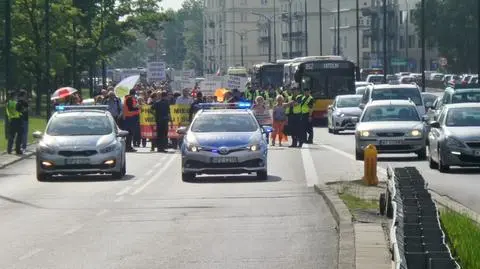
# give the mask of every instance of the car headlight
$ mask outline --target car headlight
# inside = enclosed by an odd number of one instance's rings
[[[340,112],[336,112],[335,115],[339,117],[344,117],[345,115],[345,114]]]
[[[360,131],[360,136],[364,137],[368,137],[372,135],[371,134],[369,131]]]
[[[196,152],[200,151],[201,147],[197,146],[199,145],[191,144],[187,144],[186,147],[188,151],[192,152]]]
[[[249,149],[252,151],[256,151],[260,150],[260,145],[256,144],[249,146]]]
[[[446,145],[449,147],[460,148],[465,148],[465,145],[459,140],[455,138],[451,137],[447,137],[446,141]]]
[[[422,132],[419,130],[412,130],[410,134],[412,136],[417,137],[422,135]]]
[[[53,148],[48,146],[48,145],[41,143],[40,143],[38,148],[39,152],[49,154],[55,154],[56,150]]]
[[[116,150],[117,146],[117,144],[112,144],[108,146],[103,148],[100,150],[98,151],[101,153],[106,154],[104,153],[109,153]]]

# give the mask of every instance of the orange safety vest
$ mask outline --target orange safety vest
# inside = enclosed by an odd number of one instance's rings
[[[127,101],[128,99],[132,99],[132,102],[133,106],[136,106],[137,102],[135,98],[133,98],[130,96],[126,96],[123,103],[123,114],[125,118],[133,117],[134,116],[138,116],[140,112],[139,110],[134,111],[130,111],[127,105]]]

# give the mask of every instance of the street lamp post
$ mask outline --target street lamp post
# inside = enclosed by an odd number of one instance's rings
[[[276,22],[276,0],[274,0],[273,3],[273,10],[274,8],[273,15],[273,32],[274,38],[273,36],[274,52],[274,60],[276,63],[277,59],[277,39]]]
[[[322,0],[319,0],[319,38],[320,44],[319,42],[320,48],[320,55],[323,55],[323,24],[322,19],[323,21],[322,10]]]
[[[308,25],[307,21],[308,19],[308,15],[307,8],[308,8],[307,4],[307,0],[304,0],[304,19],[305,37],[305,56],[308,56]]]
[[[105,4],[103,0],[101,2],[101,47],[102,54],[103,54],[104,46],[104,36],[105,30],[104,32],[104,27],[105,21],[104,23],[105,9]],[[107,86],[106,78],[107,74],[106,66],[106,62],[103,55],[102,56],[101,64],[102,72],[102,83],[104,88],[108,87]]]
[[[425,60],[426,62],[425,55],[425,0],[421,0],[421,43],[422,47],[421,56],[421,62],[422,82],[422,92],[425,92],[425,85],[426,81],[425,72],[425,64],[426,66]]]
[[[405,44],[405,57],[407,61],[407,66],[406,71],[410,71],[408,70],[410,69],[408,64],[409,58],[409,48],[408,44],[409,28],[409,20],[410,22],[409,13],[409,1],[407,0],[405,0],[406,5],[405,24],[405,41],[404,46]]]
[[[266,20],[267,24],[267,29],[268,47],[268,62],[272,62],[272,42],[271,34],[272,22],[272,18],[270,18],[261,13],[251,12],[251,14],[261,17]],[[273,42],[276,43],[275,40]],[[276,50],[275,53],[276,55]],[[274,19],[274,16],[273,17]],[[275,28],[275,25],[274,26]]]
[[[356,0],[356,41],[357,45],[356,49],[357,59],[357,68],[359,71],[360,67],[360,24],[359,5],[359,0]],[[360,72],[356,72],[356,79],[359,80],[360,80]]]
[[[247,34],[248,33],[253,31],[257,31],[257,29],[253,29],[251,30],[245,30],[241,32],[239,32],[232,30],[226,30],[226,32],[231,32],[238,35],[240,37],[241,43],[241,66],[244,66],[244,41]]]
[[[289,19],[288,17],[289,23],[289,58],[292,59],[293,57],[293,50],[292,29],[292,0],[289,0]]]
[[[477,29],[477,37],[480,42],[480,39],[480,7],[480,3],[477,3],[478,12],[477,15],[477,24],[478,22]],[[479,41],[477,45],[478,46],[477,51],[478,62],[477,63],[477,72],[480,79],[480,43]]]
[[[5,8],[5,12],[4,33],[4,56],[5,62],[4,64],[6,93],[7,97],[10,90],[11,91],[13,87],[13,83],[11,63],[11,41],[12,31],[11,24],[12,0],[6,0],[4,8]]]
[[[340,0],[337,0],[337,55],[341,55],[340,50],[340,18]]]
[[[387,0],[383,0],[383,61],[384,77],[385,83],[386,81],[386,77],[388,73],[388,68],[387,49]]]
[[[51,106],[50,95],[51,91],[50,87],[50,22],[49,24],[50,18],[50,0],[45,0],[44,13],[45,11],[45,61],[46,65],[45,76],[45,90],[47,94],[47,121],[50,117],[51,111]]]

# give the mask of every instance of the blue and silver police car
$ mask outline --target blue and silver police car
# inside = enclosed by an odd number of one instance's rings
[[[259,180],[267,180],[268,176],[267,169],[267,162],[268,144],[265,138],[273,129],[268,126],[260,126],[253,113],[250,109],[250,103],[236,103],[234,104],[200,104],[200,109],[196,114],[189,127],[181,127],[177,131],[184,139],[181,147],[182,163],[182,180],[187,182],[195,179],[196,175],[236,174],[255,173]]]

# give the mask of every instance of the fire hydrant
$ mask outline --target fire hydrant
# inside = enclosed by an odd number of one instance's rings
[[[364,150],[364,175],[363,180],[365,184],[370,186],[374,186],[378,185],[377,168],[377,153],[378,153],[376,148],[374,145],[370,144]]]

